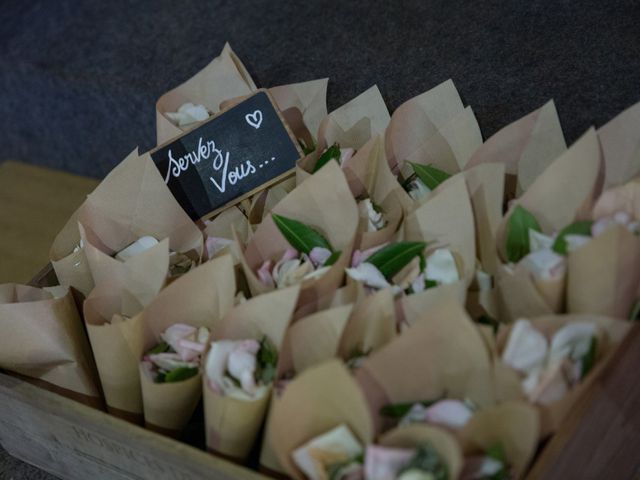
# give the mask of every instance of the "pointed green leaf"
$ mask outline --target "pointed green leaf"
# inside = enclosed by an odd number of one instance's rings
[[[276,369],[278,358],[278,353],[276,348],[266,335],[260,340],[260,348],[256,357],[257,361],[256,378],[265,385],[273,381],[276,375]]]
[[[166,383],[183,381],[193,377],[197,375],[200,370],[196,367],[181,367],[170,371],[165,374],[162,383]]]
[[[424,165],[409,162],[417,176],[429,189],[433,190],[450,177],[450,175],[446,172],[430,165]]]
[[[585,355],[582,359],[581,366],[581,374],[580,378],[583,379],[589,372],[593,367],[595,363],[597,355],[597,336],[592,336],[590,344],[589,349]]]
[[[340,150],[340,146],[336,143],[330,147],[320,156],[315,165],[313,169],[312,173],[315,173],[332,160],[338,161],[341,155]]]
[[[277,227],[291,246],[300,252],[309,254],[312,249],[316,247],[321,247],[333,251],[332,247],[326,239],[318,232],[314,229],[296,220],[295,220],[275,214],[271,215]]]
[[[577,221],[567,226],[560,231],[551,248],[557,253],[563,255],[567,255],[568,251],[567,250],[568,246],[565,237],[568,235],[580,235],[591,236],[591,229],[593,222],[591,221]]]
[[[332,266],[339,258],[342,252],[340,251],[336,251],[331,254],[331,255],[326,261],[323,265],[324,266]]]
[[[398,272],[404,267],[415,257],[420,255],[427,246],[427,242],[413,242],[405,241],[391,244],[379,250],[366,259],[366,262],[372,264],[388,279]]]
[[[506,247],[507,259],[511,262],[517,262],[530,252],[529,235],[529,230],[540,232],[541,229],[535,217],[529,211],[517,204],[507,223],[507,230]]]
[[[169,344],[168,343],[163,341],[164,342],[159,343],[158,345],[147,352],[147,354],[151,355],[152,354],[156,354],[168,352],[172,350]]]

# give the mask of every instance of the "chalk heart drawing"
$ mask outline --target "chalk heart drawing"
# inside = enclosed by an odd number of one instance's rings
[[[261,125],[263,118],[261,110],[257,110],[252,113],[245,115],[245,119],[248,124],[256,129],[259,129]]]

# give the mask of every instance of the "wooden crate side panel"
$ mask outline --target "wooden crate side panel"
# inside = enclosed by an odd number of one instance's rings
[[[65,398],[23,382],[0,372],[0,442],[9,453],[25,461],[66,479],[79,480],[125,479],[186,480],[209,478],[224,480],[264,480],[266,477],[171,439],[158,435]]]

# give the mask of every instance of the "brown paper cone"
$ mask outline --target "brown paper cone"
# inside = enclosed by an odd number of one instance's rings
[[[207,445],[210,450],[238,459],[245,459],[256,439],[265,416],[271,394],[271,385],[264,396],[252,401],[242,400],[216,393],[209,386],[206,376],[203,380],[203,388]],[[254,339],[259,340],[266,335],[280,353],[286,331],[296,306],[300,287],[295,286],[256,297],[238,305],[224,317],[221,327],[212,331],[212,339],[217,340],[224,339],[235,340]]]
[[[208,237],[214,237],[234,240],[233,231],[237,232],[239,238],[243,243],[248,241],[250,228],[248,220],[236,205],[224,210],[207,224],[204,230],[205,239]],[[215,257],[231,253],[233,259],[235,264],[239,263],[241,253],[237,247],[235,242],[213,254]]]
[[[403,296],[396,301],[397,306],[396,310],[398,324],[402,327],[411,326],[420,321],[432,309],[441,304],[453,303],[464,307],[466,301],[467,289],[464,281],[460,281],[453,284],[445,284],[434,287],[421,292]]]
[[[98,384],[97,374],[87,339],[71,293],[67,290],[63,296],[56,298],[46,291],[37,288],[13,284],[2,284],[0,288],[0,367],[4,368],[58,387],[60,393],[88,404],[98,404],[101,395]]]
[[[347,360],[356,352],[366,353],[375,351],[392,341],[396,336],[396,318],[394,306],[393,295],[390,289],[385,289],[368,296],[355,305],[345,326],[339,343],[338,354],[342,359]]]
[[[552,307],[538,289],[534,283],[528,271],[523,268],[517,268],[512,271],[504,266],[499,269],[496,279],[496,294],[497,306],[499,314],[498,316],[502,322],[510,323],[520,318],[526,318],[554,313]],[[564,278],[559,290],[564,291]]]
[[[84,248],[80,248],[80,234],[78,228],[78,219],[81,206],[70,218],[56,237],[50,249],[49,256],[60,285],[71,286],[75,288],[79,291],[86,297],[94,287],[94,283],[85,254]],[[74,252],[77,246],[78,250]]]
[[[190,419],[201,397],[202,391],[202,383],[201,374],[179,382],[155,383],[149,373],[145,369],[144,364],[140,363],[139,368],[145,423],[147,428],[159,430],[168,433],[172,436],[178,436]]]
[[[640,173],[640,128],[640,103],[636,103],[618,115],[598,130],[598,136],[602,147],[605,166],[605,188],[621,185],[627,182]]]
[[[378,442],[381,446],[397,448],[416,448],[428,443],[433,447],[447,466],[448,472],[448,478],[456,479],[462,470],[463,462],[462,452],[460,447],[454,436],[442,429],[425,425],[414,424],[395,428],[381,436]]]
[[[595,204],[593,214],[594,219],[599,219],[606,216],[611,216],[618,212],[623,211],[628,213],[635,219],[640,219],[640,178],[637,178],[623,185],[604,191]]]
[[[195,125],[188,127],[184,130],[174,124],[165,116],[165,112],[176,112],[181,105],[187,102],[204,105],[212,113],[217,113],[222,102],[226,100],[250,94],[256,90],[256,86],[242,63],[227,42],[220,55],[199,72],[184,83],[163,95],[156,103],[156,120],[157,144],[160,145],[190,129]]]
[[[309,369],[294,379],[286,388],[280,399],[275,403],[271,416],[268,441],[273,448],[278,460],[286,472],[294,479],[304,479],[303,474],[297,468],[291,458],[291,453],[306,442],[342,424],[346,425],[364,447],[373,440],[373,430],[365,399],[356,383],[342,363],[337,360],[332,360]]]
[[[291,108],[297,108],[301,113],[303,118],[304,124],[312,135],[315,137],[323,118],[327,117],[326,95],[328,83],[328,78],[270,88],[269,92],[272,96],[278,107],[283,112]]]
[[[274,207],[295,188],[296,184],[295,178],[291,177],[280,182],[268,189],[253,197],[249,211],[248,218],[251,225],[259,225],[265,216],[271,213]]]
[[[438,399],[445,395],[451,398],[468,398],[480,405],[492,404],[494,400],[490,358],[489,353],[480,334],[462,307],[452,302],[438,305],[423,314],[415,324],[394,340],[368,357],[355,374],[364,391],[378,432],[385,426],[379,412],[384,405]]]
[[[489,407],[476,412],[464,428],[460,435],[465,455],[483,453],[499,444],[504,450],[507,462],[516,478],[520,477],[525,471],[537,448],[540,430],[539,415],[536,409],[523,402],[508,402],[500,405]]]
[[[602,172],[602,155],[597,136],[593,128],[588,131],[565,152],[548,166],[536,179],[523,195],[514,202],[499,228],[497,236],[498,248],[502,258],[506,258],[505,248],[506,228],[508,220],[516,205],[520,205],[533,214],[544,233],[551,233],[559,230],[576,220],[589,218],[595,201],[600,193],[603,179]]]
[[[294,219],[318,229],[336,250],[340,250],[342,254],[333,266],[320,278],[303,281],[298,306],[308,306],[313,312],[319,299],[333,292],[342,283],[344,276],[344,268],[349,264],[358,222],[358,211],[343,174],[338,165],[332,163],[323,168],[309,179],[297,187],[273,209],[274,213]],[[244,251],[242,262],[243,269],[253,296],[266,292],[270,289],[260,282],[255,273],[265,260],[269,259],[277,261],[289,246],[269,215],[260,225]]]
[[[628,322],[595,314],[568,314],[564,315],[547,315],[534,318],[530,318],[532,325],[550,340],[554,333],[567,324],[575,322],[593,322],[600,328],[602,335],[598,342],[597,361],[593,369],[579,384],[575,386],[560,400],[548,405],[537,405],[541,417],[541,426],[540,437],[543,438],[556,431],[577,401],[588,389],[591,384],[601,375],[605,367],[611,359],[615,351],[631,326]],[[502,353],[508,339],[511,330],[510,326],[499,330],[497,340],[498,350]]]
[[[288,337],[291,344],[293,365],[295,372],[299,373],[323,361],[336,357],[340,340],[352,310],[352,304],[318,312],[296,321],[290,328]]]
[[[567,304],[569,313],[590,313],[606,315],[618,318],[628,318],[635,303],[640,282],[640,239],[622,226],[616,226],[592,239],[585,245],[571,252],[568,257],[568,271]]]
[[[503,128],[486,141],[472,156],[464,168],[469,169],[481,164],[495,162],[504,164],[508,175],[518,175],[517,188],[518,192],[526,191],[540,174],[558,157],[566,150],[566,145],[554,103],[552,99],[542,107]]]
[[[404,240],[415,241],[420,240],[446,247],[460,255],[461,264],[460,273],[468,286],[474,277],[476,259],[474,218],[469,195],[464,177],[452,178],[440,185],[427,200],[406,217],[402,227]]]
[[[131,421],[139,422],[142,418],[142,401],[138,363],[144,352],[153,347],[154,341],[150,331],[146,329],[141,316],[135,314],[143,308],[129,292],[119,291],[107,284],[95,288],[87,298],[83,307],[86,326],[109,412]],[[133,318],[125,319],[123,315]]]

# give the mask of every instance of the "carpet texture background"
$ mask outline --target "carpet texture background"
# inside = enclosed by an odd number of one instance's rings
[[[328,103],[331,111],[377,82],[391,112],[404,101],[452,77],[466,104],[472,105],[485,138],[553,97],[569,144],[591,125],[599,126],[640,99],[640,1],[561,0],[499,1],[429,0],[372,1],[218,0],[91,1],[3,0],[0,15],[0,161],[10,158],[101,178],[137,145],[144,151],[155,145],[155,102],[160,95],[193,75],[219,53],[228,40],[259,86],[267,87],[330,76]],[[0,479],[49,478],[37,470],[13,460],[0,449]]]

